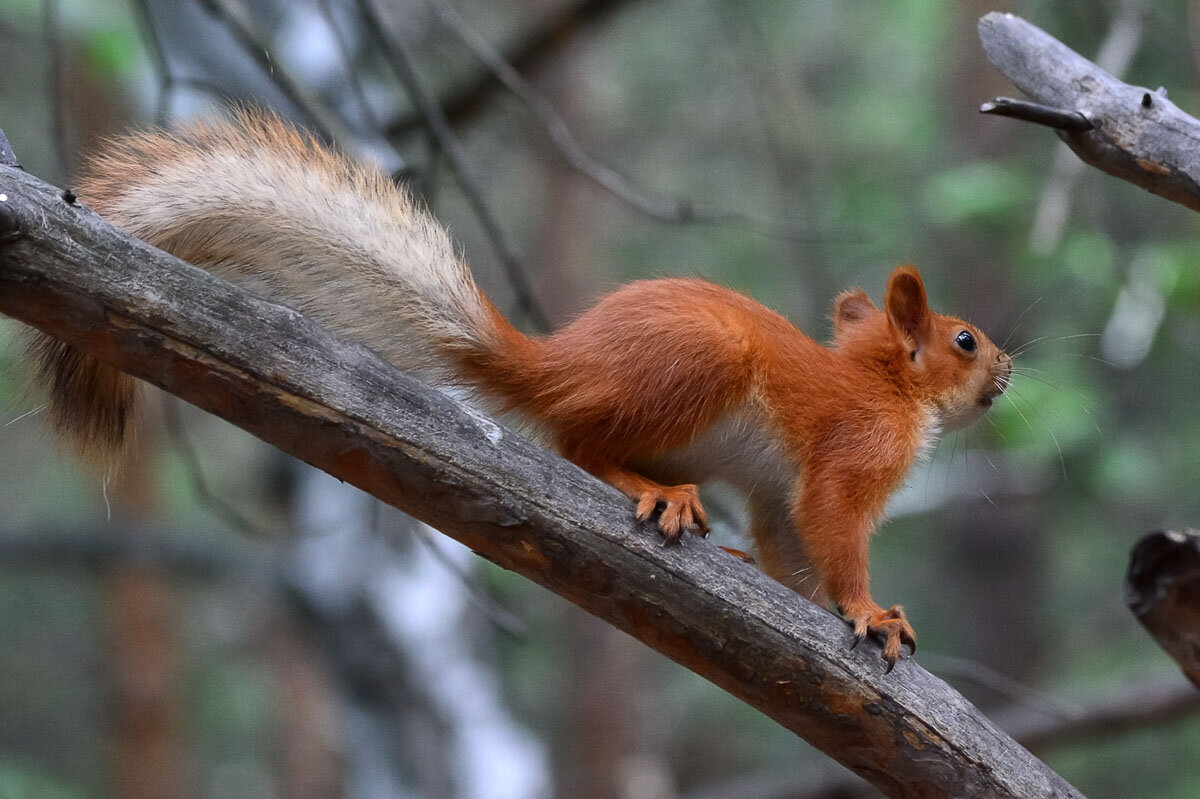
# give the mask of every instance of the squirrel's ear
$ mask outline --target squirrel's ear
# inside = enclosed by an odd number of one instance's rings
[[[867,318],[878,310],[866,293],[859,289],[844,291],[835,299],[833,315],[834,333],[836,337],[850,325],[854,324]]]
[[[916,268],[910,265],[896,267],[889,279],[885,295],[884,305],[889,318],[896,329],[907,338],[914,347],[914,352],[926,338],[931,321],[931,313],[929,309],[922,279]]]

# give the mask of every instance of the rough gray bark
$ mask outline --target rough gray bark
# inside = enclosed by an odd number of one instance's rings
[[[1077,708],[1069,714],[1057,716],[1045,708],[1039,711],[1018,706],[994,715],[996,722],[1023,745],[1036,752],[1054,748],[1107,739],[1143,729],[1156,728],[1195,716],[1200,710],[1200,694],[1183,682],[1155,683],[1117,688],[1112,696]],[[858,799],[878,795],[869,786],[832,764],[826,764],[822,770],[808,769],[800,779],[794,770],[753,773],[706,786],[686,794],[683,799],[723,799],[744,796],[766,799]]]
[[[505,568],[519,572],[632,635],[744,700],[894,796],[1078,796],[1071,786],[1007,736],[957,693],[907,658],[888,677],[873,645],[850,650],[852,635],[840,621],[745,564],[696,538],[666,549],[652,526],[634,524],[632,504],[613,488],[384,363],[368,350],[327,332],[293,310],[265,301],[114,230],[86,208],[66,202],[56,189],[16,169],[0,166],[0,205],[11,210],[9,231],[0,230],[0,311],[35,326],[219,416],[428,523]]]
[[[1132,612],[1166,652],[1176,661],[1193,685],[1200,689],[1200,533],[1191,530],[1183,532],[1155,532],[1147,534],[1133,548],[1125,583],[1125,599]]]
[[[1153,90],[1124,83],[1040,29],[1011,14],[992,12],[980,19],[979,34],[989,60],[1032,100],[1060,111],[1062,119],[1081,115],[1094,124],[1089,130],[1065,130],[1044,120],[1032,119],[1019,108],[1008,115],[1056,127],[1059,137],[1087,164],[1200,212],[1200,122],[1168,100],[1164,89]],[[1006,103],[986,104],[987,113],[1005,114]]]

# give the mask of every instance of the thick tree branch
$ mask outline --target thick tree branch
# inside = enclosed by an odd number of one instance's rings
[[[17,229],[0,236],[0,309],[164,389],[427,522],[505,568],[519,572],[632,635],[741,698],[894,796],[1078,796],[1069,785],[998,729],[961,696],[907,658],[887,677],[874,646],[850,650],[851,634],[841,622],[740,561],[693,537],[681,547],[664,548],[652,526],[633,524],[631,504],[611,487],[386,364],[362,347],[336,337],[293,310],[265,301],[114,230],[82,205],[65,203],[58,190],[18,170],[0,167],[0,191]]]
[[[1166,652],[1178,663],[1185,674],[1196,687],[1200,689],[1200,534],[1191,530],[1184,532],[1155,532],[1145,535],[1133,548],[1125,583],[1126,602],[1134,614]]]
[[[1093,123],[1091,130],[1058,130],[1059,137],[1087,164],[1200,212],[1200,121],[1184,112],[1168,99],[1165,91],[1127,85],[1032,24],[1010,14],[992,12],[979,21],[979,34],[989,60],[1031,99],[1061,113],[1054,120],[1077,113]]]
[[[1057,718],[1031,711],[1026,707],[1014,707],[996,714],[996,721],[1026,747],[1038,751],[1106,739],[1140,730],[1158,728],[1195,716],[1200,710],[1200,694],[1181,681],[1168,683],[1157,682],[1117,688],[1112,696],[1096,702],[1080,705],[1071,714]],[[723,799],[736,796],[748,796],[763,799],[849,799],[874,796],[875,792],[855,777],[829,764],[828,768],[817,771],[806,770],[803,779],[798,779],[795,772],[766,771],[708,785],[686,794],[685,799]]]

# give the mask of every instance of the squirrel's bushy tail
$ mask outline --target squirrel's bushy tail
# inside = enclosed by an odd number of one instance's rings
[[[514,329],[482,295],[442,226],[378,171],[360,167],[268,113],[241,110],[232,121],[196,122],[175,133],[156,131],[134,134],[111,142],[88,163],[78,191],[81,198],[117,226],[159,248],[311,316],[330,329],[365,344],[396,365],[445,380],[471,380],[485,369],[500,383],[521,369],[520,359],[537,345]],[[122,449],[140,393],[133,379],[92,357],[37,332],[28,349],[36,365],[38,382],[48,390],[48,421],[69,444],[91,458],[108,460]]]

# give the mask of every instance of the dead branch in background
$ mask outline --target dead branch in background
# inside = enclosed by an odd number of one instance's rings
[[[1143,537],[1133,548],[1125,583],[1125,599],[1132,612],[1160,645],[1179,665],[1192,684],[1200,689],[1200,534],[1191,530],[1183,532],[1153,532]]]
[[[245,17],[241,8],[231,8],[225,0],[199,0],[199,6],[214,18],[222,22],[246,55],[250,57],[280,90],[302,120],[303,124],[327,143],[348,139],[339,121],[310,96],[310,92],[301,82],[294,78],[273,58],[265,36],[253,26],[251,20]]]
[[[470,164],[462,146],[441,109],[438,105],[403,32],[392,30],[388,23],[391,19],[376,12],[371,0],[356,0],[367,29],[385,52],[389,64],[423,118],[432,138],[445,156],[456,181],[484,230],[517,297],[519,309],[524,317],[542,333],[551,328],[548,316],[537,300],[521,256],[484,197],[481,183]]]
[[[245,551],[238,551],[201,542],[204,537],[191,530],[164,531],[161,526],[139,530],[126,526],[114,533],[110,525],[72,527],[37,527],[24,532],[0,531],[0,562],[6,568],[78,568],[97,571],[130,567],[151,568],[178,578],[209,581],[235,577],[246,580],[260,579],[268,572],[258,558]]]
[[[1065,718],[1055,719],[1020,709],[1015,709],[996,715],[997,723],[1030,750],[1037,751],[1125,734],[1133,731],[1162,726],[1196,715],[1200,710],[1200,694],[1181,681],[1177,683],[1159,682],[1117,688],[1105,699],[1083,706]]]
[[[647,196],[614,169],[591,155],[578,143],[566,122],[547,98],[475,30],[471,28],[457,11],[447,2],[428,0],[427,5],[441,24],[455,34],[490,71],[501,85],[528,106],[546,132],[555,148],[569,167],[637,212],[659,222],[675,225],[701,225],[742,229],[767,237],[796,242],[805,242],[836,236],[838,232],[830,230],[820,232],[779,222],[758,219],[744,213],[698,208],[693,201],[683,198],[656,198]]]
[[[162,404],[164,425],[173,449],[180,459],[197,502],[211,514],[235,531],[249,538],[269,539],[272,535],[211,489],[192,443],[176,402],[171,398],[164,395]]]
[[[1083,174],[1085,163],[1073,156],[1069,147],[1061,144],[1055,147],[1054,162],[1038,203],[1030,233],[1030,247],[1035,253],[1048,254],[1057,248],[1070,215],[1075,188]],[[1119,79],[1124,77],[1139,47],[1151,5],[1147,0],[1121,0],[1119,9],[1104,40],[1097,51],[1095,61],[1098,67]]]
[[[425,521],[501,566],[519,572],[646,643],[750,704],[892,795],[1079,796],[1066,782],[993,725],[963,697],[908,658],[886,677],[874,646],[851,651],[852,634],[842,622],[747,565],[699,539],[665,549],[651,524],[634,524],[630,502],[613,488],[384,363],[369,350],[328,333],[294,310],[265,301],[119,232],[79,204],[67,204],[58,190],[14,168],[0,167],[7,227],[0,231],[0,310],[239,425],[262,439]]]
[[[50,105],[51,136],[58,169],[68,185],[71,172],[71,161],[68,154],[65,112],[63,96],[63,52],[59,28],[59,7],[58,0],[43,0],[42,7],[43,36],[48,56],[48,68],[46,77],[47,89]]]
[[[154,118],[156,126],[165,127],[169,120],[170,105],[174,88],[176,76],[162,45],[159,33],[148,4],[149,0],[133,0],[132,5],[133,13],[143,40],[144,45],[154,65],[154,71],[157,83]]]
[[[1059,136],[1083,162],[1200,212],[1200,121],[1184,112],[1167,98],[1165,89],[1154,90],[1127,85],[1040,29],[1011,14],[992,12],[980,19],[979,34],[989,60],[1032,100],[1066,114],[1080,114],[1094,124],[1090,130],[1074,131],[1056,128]],[[982,111],[1009,116],[1003,104],[986,104]]]
[[[1055,719],[1028,709],[1015,707],[993,714],[997,723],[1031,751],[1039,752],[1059,747],[1106,739],[1141,730],[1159,728],[1197,715],[1200,711],[1200,694],[1184,683],[1153,682],[1119,688],[1110,696],[1100,701],[1080,705],[1068,716]],[[758,799],[863,799],[878,795],[860,779],[830,764],[815,771],[806,770],[803,779],[797,779],[795,772],[767,771],[722,781],[699,788],[686,794],[684,799],[725,799],[729,797],[752,796]]]
[[[614,13],[631,4],[631,0],[582,0],[565,6],[539,20],[518,36],[517,42],[508,48],[502,58],[520,75],[527,76],[554,57],[574,41],[580,33],[591,29],[612,17]],[[474,119],[504,87],[501,77],[491,68],[485,66],[437,102],[450,127],[459,128]],[[392,136],[402,136],[424,127],[424,115],[417,113],[392,121],[385,131]]]

